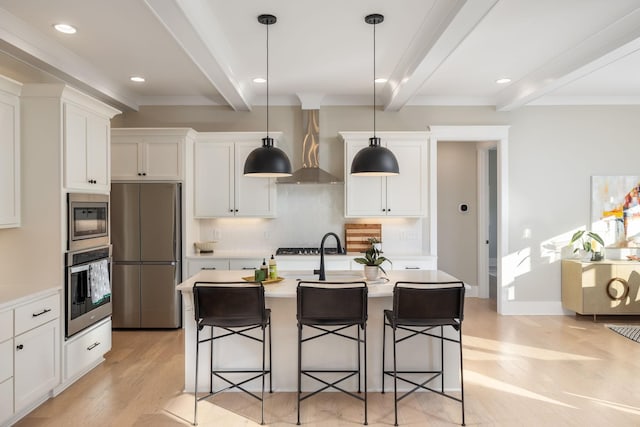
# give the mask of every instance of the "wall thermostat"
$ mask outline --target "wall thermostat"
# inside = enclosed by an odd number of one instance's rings
[[[470,208],[469,207],[468,203],[460,203],[458,206],[458,211],[461,213],[469,213]]]

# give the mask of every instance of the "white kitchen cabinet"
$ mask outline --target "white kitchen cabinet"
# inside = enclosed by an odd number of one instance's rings
[[[261,267],[263,260],[268,264],[268,258],[266,257],[264,258],[233,258],[229,259],[229,270],[242,270],[249,271],[252,273],[247,275],[247,276],[251,275],[255,269]]]
[[[303,271],[311,274],[315,270],[320,268],[320,255],[302,255],[298,256],[294,255],[292,256],[283,256],[277,257],[277,261],[278,271]],[[325,256],[325,271],[338,270],[350,270],[351,268],[350,264],[352,259],[350,256],[338,255],[333,255],[329,256]]]
[[[9,419],[10,424],[26,414],[38,403],[50,395],[55,387],[60,384],[60,344],[61,340],[59,315],[61,303],[59,290],[53,290],[22,298],[13,305],[7,304],[5,310],[0,313],[0,424]]]
[[[10,418],[13,413],[13,377],[0,383],[0,425],[4,425],[4,422]]]
[[[390,255],[389,257],[393,263],[385,263],[381,266],[386,270],[437,270],[437,258],[434,256],[396,256]],[[352,270],[358,269],[362,269],[364,266],[353,261],[351,267]]]
[[[225,258],[220,258],[218,259],[187,259],[187,277],[191,277],[196,274],[202,270],[229,270],[229,259]]]
[[[192,129],[182,128],[113,128],[111,132],[111,178],[115,181],[183,181],[185,172],[184,158],[187,143],[192,140],[195,133]]]
[[[352,160],[356,153],[369,144],[368,139],[371,133],[359,132],[340,132],[345,144],[345,217],[379,217],[383,216],[404,217],[419,217],[424,216],[426,211],[428,166],[427,161],[427,134],[419,132],[383,132],[377,134],[382,140],[382,144],[391,150],[399,161],[400,175],[387,177],[355,176],[350,174]]]
[[[0,228],[19,227],[21,222],[20,209],[21,205],[20,190],[20,108],[19,97],[22,85],[6,78],[0,78]]]
[[[15,335],[19,335],[55,319],[59,318],[60,312],[60,299],[57,293],[46,297],[39,298],[15,308],[14,313],[15,322],[14,327]]]
[[[54,154],[51,147],[61,148],[63,163],[62,176],[64,188],[58,190],[108,193],[110,184],[109,169],[110,156],[109,143],[110,119],[120,111],[63,84],[25,84],[21,93],[22,117],[22,136],[25,140],[25,148],[32,144],[31,151],[26,153],[35,156],[33,145],[48,145],[37,152],[43,156]],[[59,168],[46,169],[48,165],[38,167],[39,179],[48,173],[47,178],[53,182],[59,182]],[[51,163],[51,158],[46,160]],[[40,186],[39,191],[44,191]]]
[[[104,360],[104,355],[111,350],[112,326],[111,318],[107,318],[101,322],[77,335],[66,343],[64,369],[64,379],[68,380],[82,374],[99,363]]]
[[[110,153],[109,146],[109,137],[110,127],[109,116],[95,112],[84,106],[70,102],[64,102],[64,143],[65,173],[65,187],[69,190],[94,190],[102,192],[108,192],[110,183],[109,168]]]
[[[262,133],[200,133],[197,138],[194,151],[194,213],[196,218],[229,217],[276,217],[276,187],[275,180],[271,178],[263,178],[247,177],[243,175],[245,161],[250,152],[261,145]],[[277,140],[278,135],[270,134]]]
[[[13,323],[13,310],[8,310],[0,313],[0,425],[3,425],[6,420],[13,414]]]
[[[14,342],[14,398],[15,412],[18,412],[51,391],[60,382],[59,361],[59,346],[60,342],[59,323],[56,319],[15,337]]]

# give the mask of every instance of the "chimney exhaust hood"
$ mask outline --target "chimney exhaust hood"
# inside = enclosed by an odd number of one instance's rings
[[[310,110],[303,110],[303,124],[305,128],[305,134],[302,143],[302,167],[294,172],[291,176],[278,178],[276,184],[332,184],[341,183],[342,180],[323,170],[319,166],[318,156],[319,146],[319,109],[312,109]]]

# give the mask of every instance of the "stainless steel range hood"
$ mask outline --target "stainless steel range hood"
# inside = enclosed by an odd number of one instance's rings
[[[341,183],[342,180],[320,168],[318,159],[319,143],[319,110],[314,109],[312,110],[303,110],[303,123],[305,130],[305,134],[302,142],[303,146],[302,153],[302,168],[297,170],[289,177],[278,178],[276,182],[279,184],[330,184]]]

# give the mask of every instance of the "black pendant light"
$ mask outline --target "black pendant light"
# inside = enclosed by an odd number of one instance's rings
[[[292,175],[292,169],[291,164],[286,154],[280,149],[274,146],[274,139],[269,137],[269,80],[268,76],[269,72],[269,44],[268,31],[269,25],[276,23],[277,19],[274,15],[267,14],[263,14],[257,17],[259,23],[266,25],[267,31],[267,75],[266,79],[267,89],[266,137],[262,139],[262,146],[253,150],[248,156],[245,162],[244,169],[244,175],[252,177],[284,177]]]
[[[381,144],[381,139],[376,136],[376,98],[375,81],[376,77],[375,66],[375,26],[384,21],[384,16],[380,14],[370,14],[365,17],[365,22],[373,25],[373,104],[374,116],[373,137],[369,138],[369,146],[362,149],[355,155],[352,161],[351,170],[351,175],[368,176],[390,176],[399,174],[399,166],[396,158],[392,152]]]

